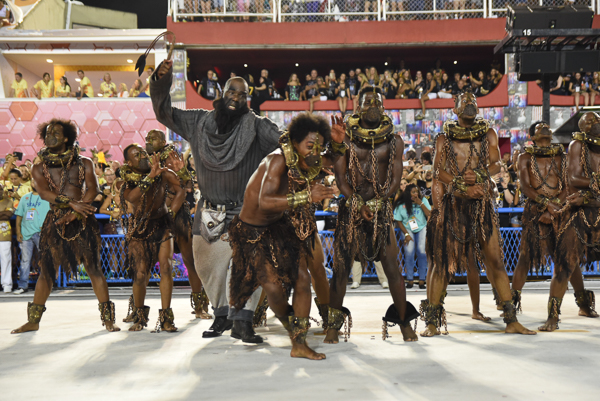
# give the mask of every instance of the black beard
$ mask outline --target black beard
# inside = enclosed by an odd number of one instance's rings
[[[222,98],[214,101],[213,106],[215,110],[215,118],[219,132],[219,133],[224,134],[229,132],[237,126],[242,116],[249,112],[247,102],[244,102],[242,106],[238,109],[234,110],[230,110],[225,104],[224,100]]]

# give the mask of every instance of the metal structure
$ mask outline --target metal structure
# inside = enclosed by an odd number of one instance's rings
[[[565,0],[532,0],[525,2],[521,0],[353,0],[260,0],[169,0],[169,14],[174,21],[200,20],[211,21],[223,20],[229,21],[303,22],[375,20],[379,21],[392,20],[428,20],[478,18],[496,18],[506,16],[508,6],[514,6],[523,4],[545,6],[560,6],[565,4]],[[597,11],[600,0],[576,0],[568,4],[585,5]]]

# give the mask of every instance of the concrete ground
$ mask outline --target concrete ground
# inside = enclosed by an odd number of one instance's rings
[[[381,319],[391,302],[390,294],[378,285],[363,285],[357,290],[348,290],[346,305],[352,311],[354,323],[350,340],[336,345],[323,344],[321,330],[313,326],[308,337],[309,344],[327,355],[325,362],[289,358],[290,343],[283,328],[269,310],[268,327],[256,330],[266,338],[263,345],[246,345],[225,335],[215,339],[202,339],[200,334],[210,326],[211,320],[192,320],[188,289],[176,289],[173,306],[179,333],[151,334],[151,327],[137,333],[127,331],[129,324],[120,322],[126,313],[129,289],[111,289],[121,332],[108,334],[101,325],[95,297],[89,289],[61,290],[51,293],[39,332],[11,335],[9,331],[26,322],[26,302],[32,300],[33,293],[0,296],[0,400],[69,400],[73,399],[98,400],[305,400],[309,399],[328,400],[501,400],[596,400],[599,394],[598,377],[600,370],[600,319],[579,318],[571,289],[565,296],[560,331],[527,336],[503,334],[504,325],[493,302],[489,285],[482,285],[481,312],[493,318],[491,324],[472,320],[470,300],[466,285],[451,285],[446,303],[449,335],[420,339],[415,343],[404,343],[397,327],[390,329],[391,338],[382,342]],[[518,317],[527,328],[536,329],[546,318],[549,283],[528,283],[522,297],[524,313]],[[157,288],[149,290],[147,303],[151,308],[151,326],[155,324],[160,304]],[[408,290],[408,300],[417,307],[425,295],[424,290]],[[587,281],[586,285],[600,296],[600,281]],[[312,316],[318,318],[317,310],[313,307]]]

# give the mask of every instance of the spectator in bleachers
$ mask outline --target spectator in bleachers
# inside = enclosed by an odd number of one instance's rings
[[[466,87],[465,81],[461,79],[456,83],[456,87],[453,83],[452,92],[452,97],[455,98],[461,93],[466,90],[465,85]]]
[[[22,165],[17,168],[21,171],[22,176],[22,180],[21,181],[23,186],[29,187],[29,191],[31,191],[32,184],[31,173],[29,167],[25,164]]]
[[[489,90],[489,91],[493,91],[499,83],[503,76],[503,74],[499,72],[497,68],[492,68],[490,74],[490,79],[488,80]]]
[[[264,102],[269,100],[272,98],[274,89],[273,82],[268,75],[268,70],[262,69],[258,84],[255,88],[254,92],[256,96],[252,98],[254,102],[253,110],[260,110],[260,105]]]
[[[103,82],[101,82],[100,87],[100,91],[99,91],[103,98],[104,97],[115,97],[117,93],[117,90],[116,85],[112,80],[110,73],[105,73],[103,78]]]
[[[9,174],[12,169],[16,168],[16,161],[18,160],[17,156],[13,153],[10,153],[6,155],[4,164],[1,170],[0,177],[0,181],[4,181],[10,185],[10,183]]]
[[[358,80],[355,72],[352,68],[348,73],[347,84],[348,92],[348,96],[349,98],[353,98],[358,92]]]
[[[404,70],[401,75],[401,82],[398,83],[398,90],[396,98],[404,99],[417,98],[414,90],[414,84],[410,74],[410,70]]]
[[[86,77],[83,70],[78,70],[77,73],[78,77],[80,80],[79,85],[80,85],[78,93],[77,91],[75,96],[79,99],[84,97],[89,98],[94,98],[94,91],[91,83],[88,77]]]
[[[145,74],[146,74],[144,86],[142,88],[138,97],[150,97],[150,88],[149,81],[150,83],[150,78],[154,72],[154,68],[152,67],[147,67]]]
[[[45,72],[43,75],[43,79],[39,81],[33,86],[32,90],[32,94],[39,99],[46,98],[50,98],[54,97],[54,82],[51,78],[49,73]]]
[[[15,75],[15,79],[12,84],[9,94],[9,97],[25,98],[29,98],[28,87],[27,82],[22,78],[22,73],[18,72]]]
[[[142,82],[140,79],[136,79],[129,92],[129,97],[138,97],[140,94],[142,87]]]
[[[59,81],[60,83],[58,87],[56,88],[55,93],[56,97],[70,97],[72,96],[72,92],[71,87],[67,80],[66,76],[62,76]]]
[[[290,77],[287,84],[285,88],[285,101],[297,101],[302,100],[302,86],[298,78],[297,74],[293,73]]]
[[[383,81],[380,81],[382,90],[383,91],[384,99],[394,99],[398,90],[398,85],[397,81],[393,78],[390,70],[384,70]]]
[[[413,89],[415,93],[416,97],[420,98],[425,91],[425,87],[426,83],[424,79],[421,71],[417,71],[415,75],[415,79],[413,81]]]
[[[220,97],[220,88],[218,83],[214,79],[214,70],[208,70],[206,77],[202,78],[199,86],[197,92],[203,97],[208,100],[214,100]]]
[[[471,89],[477,98],[478,97],[487,95],[490,91],[489,90],[489,84],[486,76],[484,71],[479,71],[477,78],[473,77],[471,72],[469,77],[471,84]]]
[[[2,184],[0,184],[0,261],[1,281],[4,293],[8,293],[12,292],[13,281],[12,280],[12,253],[11,249],[12,239],[12,234],[10,220],[15,210],[12,200]]]
[[[440,81],[438,94],[438,98],[447,99],[451,99],[452,97],[452,83],[450,82],[448,74],[446,72],[442,72],[442,77]]]
[[[328,87],[327,94],[328,100],[335,100],[337,96],[336,95],[336,89],[338,85],[338,82],[335,71],[334,69],[331,69],[329,75],[325,78],[325,82]]]
[[[429,202],[425,199],[417,186],[413,184],[407,186],[404,192],[399,204],[395,205],[394,212],[394,220],[398,221],[398,226],[404,235],[404,244],[405,256],[404,260],[407,282],[406,287],[412,289],[414,282],[415,251],[416,251],[419,282],[419,288],[424,289],[427,275],[427,257],[425,252],[426,232],[427,220],[430,214],[431,208]]]
[[[119,86],[118,98],[125,98],[129,97],[129,93],[127,87],[128,86],[124,83],[121,83]]]
[[[340,76],[339,83],[335,90],[336,99],[338,100],[339,109],[343,116],[345,115],[347,108],[347,104],[349,96],[349,91],[347,85],[346,73],[342,73]]]
[[[421,114],[416,116],[415,119],[419,120],[423,120],[426,115],[426,107],[425,102],[428,100],[437,98],[437,94],[439,90],[439,84],[437,80],[433,76],[432,72],[426,72],[426,78],[422,93],[420,99],[422,109]]]
[[[367,81],[370,86],[375,86],[380,87],[380,77],[378,73],[376,68],[373,66],[368,69],[365,72],[368,79]]]
[[[576,72],[571,79],[568,87],[569,91],[575,100],[575,105],[578,110],[579,109],[580,99],[582,96],[584,99],[585,106],[588,106],[589,100],[589,88],[583,80],[580,72]]]
[[[508,208],[515,207],[515,195],[516,187],[514,184],[513,179],[506,166],[503,163],[500,173],[493,177],[496,182],[498,194],[497,199],[497,206],[500,208]],[[511,221],[510,223],[511,215],[508,213],[500,213],[499,216],[500,227],[511,227]],[[518,204],[518,198],[516,200]]]
[[[388,2],[390,5],[390,11],[395,12],[401,12],[405,11],[405,2],[408,0],[389,0]],[[404,18],[400,15],[393,15],[389,17],[388,16],[388,20],[403,20]]]
[[[313,96],[313,97],[308,99],[309,103],[309,113],[312,113],[314,109],[314,103],[327,100],[328,87],[322,77],[318,76],[316,81],[317,83],[317,95]]]
[[[307,78],[304,90],[305,94],[305,98],[306,100],[310,99],[318,94],[317,78],[318,76],[317,70],[313,69],[310,74]]]
[[[20,244],[21,254],[21,262],[19,272],[18,287],[13,294],[20,294],[28,291],[29,276],[34,246],[39,250],[39,242],[41,229],[47,214],[50,209],[50,204],[41,198],[33,185],[32,191],[23,196],[15,213],[16,217],[16,228],[17,240]]]

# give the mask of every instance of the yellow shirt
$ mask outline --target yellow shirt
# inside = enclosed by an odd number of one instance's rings
[[[139,90],[136,90],[132,88],[130,91],[129,96],[130,97],[139,97],[137,96],[141,93],[140,92]]]
[[[21,79],[20,83],[15,80],[13,82],[11,88],[14,89],[15,93],[15,97],[20,98],[26,98],[25,91],[28,87],[27,83],[25,79]]]
[[[47,85],[44,80],[39,80],[34,86],[35,89],[41,94],[41,98],[49,98],[54,97],[54,81],[49,81]]]
[[[108,83],[104,81],[103,81],[100,86],[100,92],[102,92],[104,98],[105,97],[112,97],[116,94],[117,90],[116,89],[116,85],[114,82]]]
[[[56,89],[56,91],[55,91],[57,95],[65,95],[70,93],[71,91],[71,89],[69,85],[63,87],[59,85]]]
[[[15,188],[11,183],[11,185],[7,185],[6,189],[13,189],[19,195],[19,199],[15,198],[14,199],[14,206],[15,210],[18,206],[19,202],[20,197],[21,198],[26,194],[33,191],[32,190],[30,183],[26,184],[22,184],[18,187]]]
[[[147,85],[148,85],[146,90],[145,92],[148,97],[150,97],[150,84],[149,86],[150,81],[150,77],[149,76],[146,80]]]
[[[83,94],[87,95],[88,97],[92,97],[94,96],[94,92],[90,81],[88,77],[83,77],[85,78],[81,79],[80,86]]]

